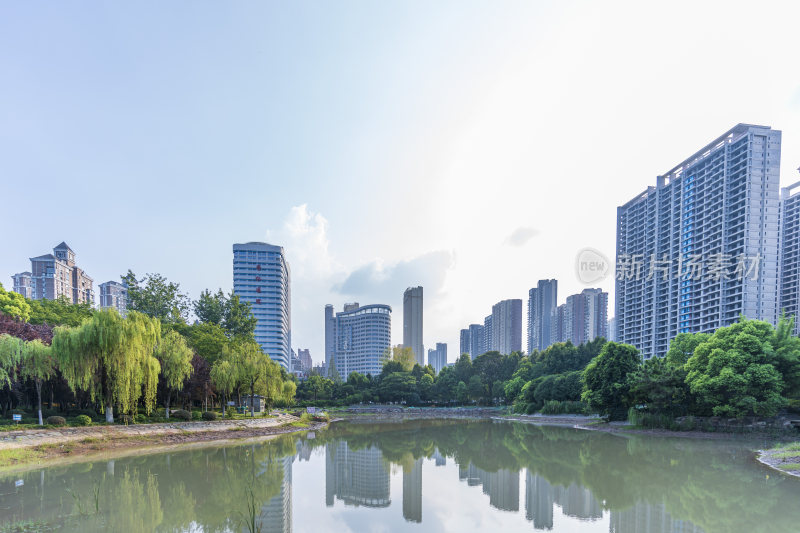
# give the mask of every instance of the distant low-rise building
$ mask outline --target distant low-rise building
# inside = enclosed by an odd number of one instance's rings
[[[127,315],[127,287],[122,283],[114,281],[108,281],[99,285],[100,290],[99,305],[100,309],[116,309],[122,317]]]

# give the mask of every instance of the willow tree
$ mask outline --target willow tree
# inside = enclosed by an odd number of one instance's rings
[[[17,365],[22,358],[24,351],[25,341],[16,337],[3,333],[0,337],[0,389],[4,386],[11,386],[12,380],[11,378]]]
[[[267,407],[267,415],[270,412],[274,404],[283,397],[283,382],[280,365],[268,358],[265,367],[265,372],[263,389]]]
[[[210,372],[210,378],[216,390],[222,394],[222,413],[225,418],[227,398],[236,390],[238,379],[235,366],[227,359],[219,359],[213,365]]]
[[[235,359],[236,370],[236,374],[243,386],[250,390],[250,409],[251,417],[255,416],[254,411],[255,393],[264,391],[270,360],[268,356],[264,354],[259,345],[254,342],[245,342],[237,345],[234,349],[237,356]]]
[[[71,389],[87,391],[93,401],[99,401],[105,410],[107,422],[113,423],[113,408],[116,407],[124,413],[135,411],[141,399],[146,412],[150,413],[155,403],[160,364],[153,354],[160,336],[160,321],[134,311],[129,312],[127,318],[122,318],[114,309],[97,312],[79,327],[56,327],[52,345],[53,351],[63,376]]]
[[[181,335],[174,331],[170,331],[162,337],[155,351],[155,355],[159,362],[166,390],[165,411],[166,418],[169,419],[169,413],[171,394],[173,390],[177,392],[182,391],[185,380],[194,372],[191,362],[194,353]]]
[[[51,347],[44,344],[39,339],[25,342],[21,360],[20,371],[23,378],[31,379],[34,383],[37,396],[38,417],[39,425],[43,425],[41,392],[43,382],[51,378],[55,372],[55,361],[53,357]]]

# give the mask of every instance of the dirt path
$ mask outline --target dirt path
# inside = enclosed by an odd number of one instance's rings
[[[255,430],[264,430],[297,421],[297,417],[282,414],[272,418],[259,418],[240,420],[201,421],[147,424],[76,427],[54,429],[9,431],[0,433],[0,450],[65,444],[89,439],[104,440],[129,440],[160,436],[178,435],[185,437],[192,434]]]

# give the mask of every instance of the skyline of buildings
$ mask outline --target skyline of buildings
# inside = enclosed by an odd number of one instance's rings
[[[780,190],[781,131],[765,126],[738,124],[679,164],[630,201],[617,208],[616,286],[613,317],[608,317],[608,292],[588,288],[558,304],[558,279],[543,279],[528,291],[526,353],[563,341],[579,344],[600,336],[635,345],[645,357],[664,354],[672,338],[679,332],[709,332],[736,321],[740,315],[775,323],[779,314],[797,315],[800,305],[800,181]],[[261,243],[234,244],[234,292],[243,291],[242,300],[250,303],[257,320],[257,342],[289,371],[292,365],[290,270],[282,247]],[[12,275],[13,290],[31,299],[66,297],[73,302],[94,303],[94,281],[76,264],[74,251],[63,241],[53,249],[53,253],[30,258],[31,270]],[[459,353],[468,353],[473,358],[487,351],[511,352],[522,351],[520,299],[498,301],[482,322],[461,330]],[[259,272],[247,283],[236,279],[236,246],[280,249],[279,280],[265,273],[263,283],[256,282]],[[414,285],[404,292],[403,345],[411,347],[418,363],[426,363],[423,330],[423,287]],[[123,315],[127,309],[124,285],[114,280],[99,284],[99,308],[117,308]],[[333,348],[334,308],[325,306],[325,364],[329,369]],[[270,301],[280,306],[280,313],[269,307]],[[256,291],[244,298],[247,287]]]
[[[291,372],[291,302],[290,269],[282,247],[260,242],[233,244],[233,293],[239,296],[241,300],[250,304],[252,312],[257,321],[255,329],[255,340],[272,360],[278,362],[287,372]]]
[[[421,366],[425,366],[425,354],[423,340],[423,286],[408,287],[404,292],[403,299],[403,346],[412,348],[417,364]]]
[[[709,332],[737,321],[741,315],[775,324],[778,304],[780,209],[779,205],[781,132],[765,126],[738,124],[656,179],[656,183],[620,207],[617,212],[616,282],[615,301],[616,337],[618,341],[636,346],[645,358],[666,353],[670,340],[682,332]]]

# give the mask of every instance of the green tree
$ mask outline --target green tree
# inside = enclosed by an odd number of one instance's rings
[[[662,413],[673,417],[685,414],[691,407],[693,403],[689,390],[685,380],[687,374],[682,365],[675,367],[666,358],[654,357],[647,360],[635,371],[629,374],[631,401],[634,405],[646,405],[648,410],[657,413]],[[677,360],[682,357],[678,351]]]
[[[477,401],[486,396],[486,387],[483,383],[479,375],[473,375],[469,380],[467,387],[467,393],[469,398],[474,401]]]
[[[467,385],[463,381],[459,381],[455,388],[455,396],[458,401],[462,403],[466,403],[469,399]]]
[[[676,337],[671,340],[665,357],[666,361],[670,366],[682,368],[693,354],[695,349],[700,343],[705,342],[710,338],[710,334],[704,333],[679,333]]]
[[[142,279],[137,279],[134,273],[129,270],[121,279],[127,286],[128,291],[127,304],[129,310],[137,311],[150,317],[156,318],[167,324],[185,323],[188,314],[191,300],[184,294],[180,292],[180,285],[169,281],[163,276],[159,274],[146,274]]]
[[[719,329],[707,340],[697,346],[685,366],[688,372],[686,381],[695,397],[702,414],[737,417],[752,415],[761,416],[774,416],[785,401],[781,394],[785,387],[783,377],[773,364],[778,361],[772,343],[775,339],[775,331],[771,325],[765,322],[742,318],[740,322]]]
[[[166,391],[165,406],[166,419],[169,418],[170,401],[173,390],[178,392],[182,390],[186,379],[192,374],[193,368],[191,362],[194,353],[181,335],[174,331],[170,331],[161,338],[154,354],[159,361]]]
[[[378,388],[378,393],[382,401],[415,403],[419,397],[416,380],[410,372],[394,372],[380,380],[380,384]]]
[[[312,374],[305,383],[309,389],[313,392],[313,401],[316,403],[318,399],[318,394],[324,390],[325,384],[326,379],[321,376],[317,374]]]
[[[88,392],[92,400],[99,400],[105,409],[107,422],[113,422],[113,407],[117,407],[125,413],[135,409],[141,398],[147,413],[151,411],[155,401],[160,364],[153,354],[161,332],[160,322],[135,311],[129,311],[127,318],[123,318],[114,310],[96,311],[90,320],[75,328],[63,326],[56,328],[52,345],[54,354],[63,376],[72,391],[83,390]]]
[[[39,425],[43,425],[41,393],[43,383],[51,378],[55,372],[55,363],[52,353],[51,347],[43,344],[39,339],[24,342],[23,354],[21,359],[20,372],[23,378],[30,379],[34,382],[37,398],[38,417]]]
[[[209,365],[213,365],[222,355],[226,346],[229,341],[223,328],[219,325],[208,323],[201,323],[185,327],[184,331],[190,345],[198,355],[204,359]]]
[[[219,359],[211,366],[210,377],[212,383],[217,391],[222,394],[222,408],[223,418],[225,417],[227,400],[233,393],[236,389],[238,379],[236,373],[236,369],[229,359]]]
[[[230,338],[238,338],[250,340],[254,338],[254,333],[257,321],[255,317],[252,313],[251,305],[247,302],[242,302],[239,296],[232,293],[228,296],[225,308],[225,312],[222,325]]]
[[[581,399],[593,409],[607,416],[612,420],[621,420],[625,419],[630,400],[629,398],[630,386],[628,379],[628,374],[637,370],[641,362],[641,358],[637,349],[631,345],[608,342],[603,347],[599,355],[589,363],[583,373],[584,388]]]
[[[12,291],[6,291],[0,283],[0,312],[26,322],[30,319],[31,308],[27,300],[21,295]]]
[[[214,295],[207,289],[202,291],[198,300],[193,303],[194,314],[201,323],[219,326],[222,324],[225,317],[228,300],[221,288]]]
[[[31,311],[30,318],[30,322],[34,324],[48,324],[54,326],[58,325],[75,326],[81,325],[83,321],[92,316],[94,311],[89,302],[76,304],[71,302],[66,296],[62,295],[53,300],[46,299],[29,301]]]

